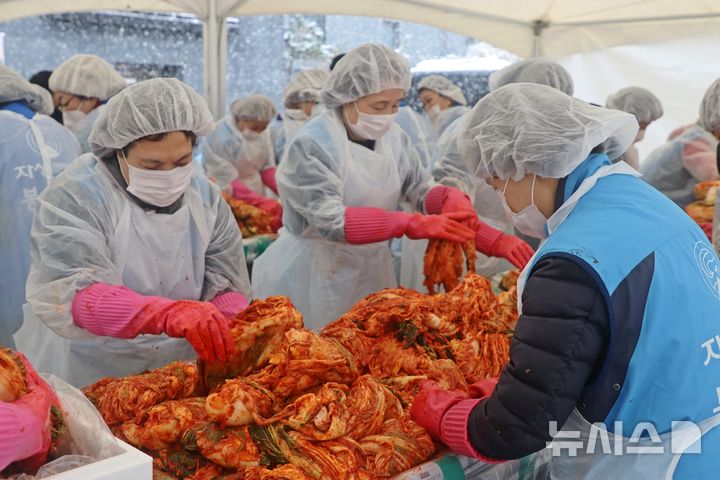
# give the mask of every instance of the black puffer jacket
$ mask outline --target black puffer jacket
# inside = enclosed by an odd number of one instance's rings
[[[559,256],[548,256],[537,262],[529,277],[523,295],[523,314],[520,318],[510,348],[510,361],[504,368],[495,392],[471,412],[468,428],[471,442],[477,451],[488,457],[498,459],[515,459],[543,449],[549,439],[549,421],[555,421],[560,429],[576,405],[580,406],[586,386],[604,364],[610,333],[606,301],[594,278],[577,263]],[[583,411],[589,421],[602,421],[606,416],[612,403],[599,400],[600,410],[589,408],[591,418]]]

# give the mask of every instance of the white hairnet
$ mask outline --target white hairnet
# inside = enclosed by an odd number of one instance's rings
[[[299,103],[305,101],[309,101],[320,102],[320,93],[325,82],[329,75],[327,71],[316,69],[308,69],[300,72],[294,77],[291,80],[286,87],[284,93],[284,102],[286,106]]]
[[[662,117],[663,111],[660,100],[651,92],[644,88],[631,86],[622,89],[608,97],[606,103],[607,108],[618,110],[629,113],[634,114],[640,123],[650,123]]]
[[[176,131],[189,131],[198,136],[206,135],[213,130],[214,122],[205,100],[188,85],[174,78],[156,78],[139,82],[126,88],[109,100],[93,127],[90,142],[93,152],[100,157],[105,156],[109,151],[123,148],[135,140],[154,134]]]
[[[79,54],[71,57],[58,66],[49,77],[49,87],[52,92],[60,91],[83,97],[93,97],[102,100],[107,100],[125,87],[128,83],[115,69],[110,63],[95,55]]]
[[[439,75],[431,75],[423,78],[419,83],[417,88],[419,92],[424,89],[431,90],[452,100],[458,104],[465,106],[467,105],[467,101],[461,89],[447,78]]]
[[[491,93],[479,101],[462,123],[459,134],[459,146],[462,157],[468,166],[478,177],[520,180],[527,174],[534,174],[548,178],[563,178],[573,171],[590,153],[594,148],[602,144],[611,161],[623,154],[633,142],[638,130],[638,123],[634,116],[626,113],[594,106],[547,86],[527,83],[520,83],[505,86]]]
[[[51,95],[48,91],[37,85],[31,83],[22,77],[13,70],[6,66],[0,64],[0,103],[5,103],[24,100],[30,108],[37,112],[49,115],[53,112],[54,108]]]
[[[326,107],[331,108],[350,103],[360,98],[391,89],[401,89],[407,91],[411,83],[411,73],[408,63],[405,58],[388,47],[381,44],[364,44],[350,51],[338,62],[334,69],[329,75],[322,92],[322,100]]]
[[[237,120],[252,120],[269,121],[273,119],[277,112],[276,108],[273,103],[268,97],[261,95],[250,95],[234,101],[231,105],[230,110]]]
[[[558,63],[545,59],[538,58],[519,61],[493,73],[489,78],[489,84],[490,92],[507,84],[524,82],[545,85],[552,87],[572,96],[574,92],[574,87],[572,78],[567,70]]]
[[[720,129],[720,78],[710,85],[705,94],[701,103],[699,125],[710,133]]]

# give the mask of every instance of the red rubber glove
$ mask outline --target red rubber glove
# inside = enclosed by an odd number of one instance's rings
[[[233,198],[245,201],[254,206],[268,213],[272,216],[272,227],[275,232],[282,227],[282,207],[279,201],[265,197],[256,193],[248,187],[238,180],[234,180],[231,184]]]
[[[278,190],[276,178],[276,167],[271,167],[264,170],[260,173],[261,178],[266,187],[270,188],[276,196],[278,194]]]
[[[412,419],[428,431],[428,432],[436,441],[442,441],[441,426],[443,417],[450,408],[462,401],[468,399],[467,394],[457,391],[450,391],[442,388],[435,381],[427,380],[421,383],[421,392],[415,396],[410,412]]]
[[[524,241],[514,236],[505,234],[501,231],[483,223],[481,223],[475,235],[475,241],[476,249],[487,256],[504,258],[518,268],[523,270],[534,254],[533,249]]]
[[[29,470],[35,470],[45,463],[51,443],[51,424],[50,410],[52,405],[59,407],[58,399],[49,385],[39,377],[25,357],[19,354],[26,368],[29,392],[15,401],[10,403],[0,402],[0,471],[13,462],[22,461],[23,467]]]
[[[233,351],[234,347],[227,319],[212,303],[187,300],[171,300],[167,298],[141,295],[125,287],[100,283],[96,283],[76,293],[72,306],[73,319],[75,324],[97,335],[129,339],[141,334],[159,334],[164,333],[171,337],[186,338],[196,351],[201,359],[212,363],[218,360],[225,361]]]
[[[473,398],[481,398],[489,396],[493,393],[495,389],[498,382],[498,378],[490,378],[486,379],[480,380],[468,386],[469,397]]]
[[[345,231],[346,241],[351,244],[363,244],[379,242],[406,235],[411,239],[426,238],[436,238],[461,243],[473,239],[474,232],[468,227],[459,223],[469,218],[467,213],[457,212],[452,214],[438,215],[423,215],[418,213],[412,214],[404,212],[388,211],[380,208],[368,207],[347,207],[345,211]]]
[[[234,347],[227,320],[219,310],[209,302],[187,301],[177,301],[164,310],[162,317],[155,326],[160,327],[161,331],[171,337],[184,338],[192,345],[201,359],[213,363],[217,361],[226,361],[233,352]],[[150,327],[151,333],[154,328]]]
[[[461,191],[455,188],[445,187],[445,196],[441,211],[442,214],[449,213],[462,212],[468,214],[469,218],[465,223],[474,230],[478,229],[480,225],[480,221],[470,198]]]
[[[436,215],[428,215],[414,214],[407,225],[405,232],[406,236],[411,239],[436,239],[447,240],[458,243],[463,243],[473,239],[474,235],[472,229],[460,223],[469,219],[470,215],[466,211],[446,214]]]

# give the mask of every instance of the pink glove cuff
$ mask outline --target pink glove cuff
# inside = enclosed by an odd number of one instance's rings
[[[43,446],[43,427],[32,414],[20,406],[10,403],[0,402],[0,471],[15,461],[27,458],[41,451]]]
[[[504,463],[504,460],[492,459],[484,456],[475,449],[471,444],[468,432],[468,426],[470,414],[485,397],[482,399],[469,399],[461,401],[450,408],[443,416],[441,426],[441,433],[442,441],[453,451],[463,455],[481,460],[486,463]]]
[[[72,303],[72,316],[76,325],[87,330],[96,335],[107,336],[118,338],[133,338],[141,333],[159,334],[163,331],[161,325],[148,325],[147,320],[152,318],[161,310],[172,304],[172,300],[159,297],[141,295],[123,286],[100,283],[96,283],[91,286],[77,292]]]
[[[276,179],[276,167],[271,167],[264,170],[260,173],[261,178],[264,184],[269,188],[277,195],[278,193],[278,189]]]
[[[425,198],[425,209],[428,214],[440,214],[444,203],[450,189],[450,187],[439,185],[429,190]]]
[[[403,212],[390,212],[380,208],[366,207],[347,207],[345,211],[345,234],[347,243],[354,244],[363,244],[374,243],[388,240],[392,238],[399,237],[403,235],[413,215]]]
[[[248,302],[244,295],[238,292],[229,291],[218,295],[210,301],[227,319],[234,319],[236,315],[248,306]]]
[[[491,254],[494,245],[504,234],[503,232],[485,223],[481,223],[475,234],[475,241],[476,249],[485,255],[490,256],[495,256]]]
[[[232,194],[233,198],[245,201],[255,206],[267,199],[263,196],[258,194],[237,179],[231,182]]]

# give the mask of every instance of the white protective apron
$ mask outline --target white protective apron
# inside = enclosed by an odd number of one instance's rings
[[[285,149],[294,138],[297,133],[305,124],[308,120],[296,120],[286,116],[282,123],[284,132],[285,144]]]
[[[190,188],[184,195],[183,206],[172,215],[146,212],[132,201],[127,202],[121,214],[113,236],[109,243],[113,262],[123,271],[123,285],[143,295],[154,295],[172,299],[200,300],[204,281],[204,256],[210,241],[210,237],[200,195]],[[53,374],[78,387],[85,386],[105,376],[124,376],[163,366],[175,360],[187,360],[196,358],[196,353],[185,339],[170,338],[164,335],[141,335],[131,340],[94,336],[82,339],[61,337],[45,325],[26,304],[24,325],[16,336],[19,344],[32,345],[37,353],[31,356],[37,371]]]
[[[621,436],[615,436],[610,432],[603,434],[574,409],[553,442],[560,454],[553,457],[550,466],[551,479],[588,479],[602,480],[609,479],[656,480],[671,479],[681,455],[698,441],[700,437],[720,423],[720,415],[709,418],[697,426],[689,425],[675,429],[671,436],[670,432],[653,439],[633,439]],[[549,236],[565,221],[581,198],[593,188],[599,179],[611,175],[623,174],[638,177],[639,173],[624,162],[599,168],[595,174],[585,179],[580,186],[560,208],[548,219],[547,226]],[[522,296],[528,275],[535,261],[534,256],[518,278],[518,312],[522,315]],[[639,447],[655,448],[662,447],[664,453],[635,453]],[[583,446],[572,455],[568,455],[569,450],[565,447],[573,442]],[[607,445],[603,447],[604,438],[609,438]],[[588,446],[594,444],[594,450],[589,452]]]
[[[364,297],[379,290],[397,286],[389,242],[381,242],[363,245],[354,245],[323,239],[313,228],[309,228],[299,236],[282,229],[279,238],[256,260],[253,271],[254,298],[263,298],[270,295],[287,295],[304,316],[305,327],[318,331],[339,317]],[[341,169],[343,184],[343,199],[346,206],[376,207],[392,211],[396,210],[399,202],[401,186],[397,164],[388,154],[390,148],[383,148],[383,140],[379,140],[374,151],[348,141],[345,156],[349,161]]]
[[[243,137],[242,157],[234,159],[233,163],[237,170],[238,174],[238,180],[258,194],[266,196],[271,192],[265,189],[260,173],[264,169],[274,166],[274,151],[268,128],[257,139],[249,140]],[[268,156],[273,157],[268,160]]]

